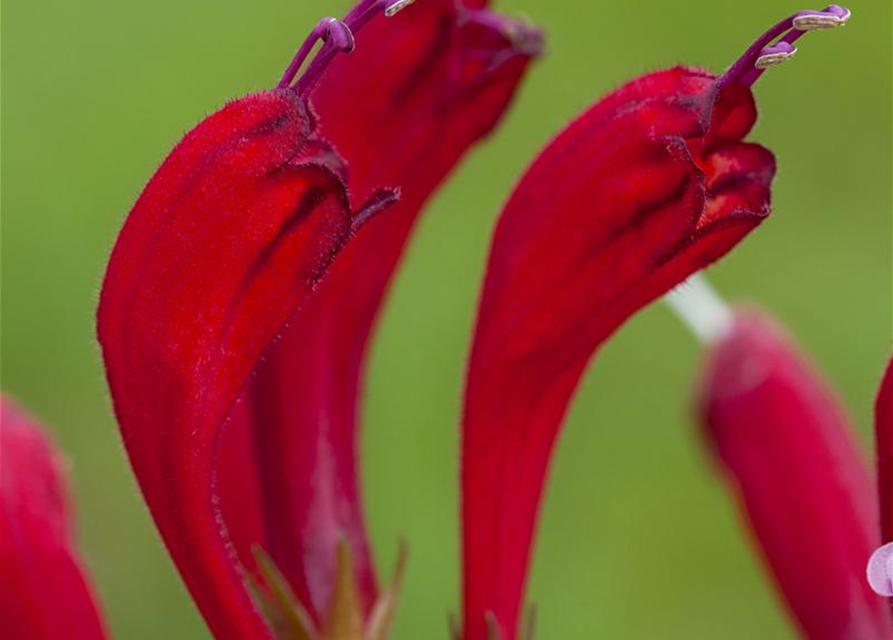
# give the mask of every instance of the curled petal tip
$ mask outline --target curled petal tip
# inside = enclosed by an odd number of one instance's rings
[[[488,10],[481,9],[477,10],[470,10],[465,14],[468,21],[487,26],[496,31],[511,44],[515,52],[522,53],[535,57],[541,55],[544,49],[544,38],[543,31],[523,16],[513,17],[495,14]]]
[[[416,1],[417,0],[392,0],[385,5],[384,14],[387,17],[392,17]]]
[[[543,34],[541,30],[534,26],[528,23],[519,21],[510,24],[504,32],[507,39],[520,51],[528,53],[535,56],[542,54],[544,47]]]
[[[870,586],[880,597],[893,597],[893,543],[889,543],[882,546],[873,553],[868,563],[867,570],[867,578]]]
[[[844,26],[852,14],[849,9],[838,5],[831,5],[821,11],[804,11],[793,18],[793,27],[801,31],[809,31],[829,29]]]
[[[760,69],[764,69],[784,63],[791,58],[797,53],[798,49],[789,43],[783,41],[764,48],[754,64],[755,68]]]

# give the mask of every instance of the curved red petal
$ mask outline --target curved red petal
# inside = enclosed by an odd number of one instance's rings
[[[884,543],[893,541],[893,359],[891,359],[879,389],[875,409],[875,422],[879,497],[882,520],[882,535]]]
[[[340,255],[316,293],[293,319],[266,357],[243,401],[251,410],[253,423],[240,428],[254,430],[257,464],[264,470],[261,489],[263,511],[254,513],[265,520],[263,544],[290,581],[299,598],[319,620],[327,608],[335,577],[336,545],[342,536],[351,543],[356,577],[367,613],[377,594],[363,517],[356,456],[358,398],[365,351],[378,309],[414,223],[424,203],[472,145],[494,127],[504,113],[533,54],[532,42],[515,42],[478,15],[460,15],[452,0],[425,0],[386,21],[372,22],[357,35],[357,51],[334,61],[312,96],[321,131],[347,163],[353,204],[358,207],[383,186],[400,187],[400,200],[384,215],[369,222]],[[234,507],[228,519],[248,520],[245,501],[242,508]],[[235,541],[243,556],[253,539],[241,538]],[[224,512],[229,507],[224,493]]]
[[[3,584],[0,590],[0,635],[5,640],[103,640],[108,637],[89,581],[76,551],[65,474],[66,463],[40,426],[5,397],[0,397],[0,541],[0,572]]]
[[[880,543],[872,480],[853,439],[851,425],[828,386],[780,327],[758,312],[738,312],[731,331],[711,351],[698,401],[700,417],[707,435],[723,465],[784,598],[810,640],[890,639],[893,626],[886,604],[873,593],[864,577],[867,559]]]
[[[130,459],[150,509],[175,562],[217,639],[252,640],[270,637],[245,588],[216,504],[213,471],[217,440],[237,398],[262,353],[317,282],[351,233],[353,222],[342,181],[326,167],[304,163],[301,153],[313,132],[313,123],[302,101],[289,91],[273,91],[241,98],[203,121],[180,142],[150,181],[125,222],[113,252],[100,299],[98,331],[115,409]]]
[[[536,159],[511,196],[496,228],[480,307],[466,388],[462,469],[465,578],[465,640],[486,639],[485,614],[492,611],[505,638],[514,638],[540,496],[553,444],[581,374],[596,348],[635,311],[729,250],[767,215],[774,163],[770,152],[739,142],[756,116],[749,91],[736,89],[725,94],[715,110],[714,77],[697,69],[677,68],[640,77],[600,101],[567,128]]]

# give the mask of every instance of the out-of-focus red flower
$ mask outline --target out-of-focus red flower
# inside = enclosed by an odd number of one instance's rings
[[[893,360],[891,360],[881,385],[876,402],[876,428],[878,485],[882,519],[882,534],[884,542],[893,542]]]
[[[867,572],[869,583],[878,594],[887,598],[893,608],[893,360],[892,358],[882,382],[876,402],[876,417],[875,426],[877,450],[878,495],[880,500],[881,524],[881,538],[884,544],[871,556]]]
[[[698,401],[699,413],[706,433],[727,474],[781,592],[809,640],[890,640],[893,626],[887,604],[873,592],[865,578],[865,568],[871,553],[881,543],[875,485],[853,439],[851,425],[830,388],[797,350],[785,332],[763,315],[752,311],[737,312],[729,332],[712,347]]]
[[[363,526],[354,450],[356,401],[364,345],[387,281],[421,205],[468,147],[498,122],[540,40],[536,30],[453,0],[427,0],[396,16],[408,0],[362,0],[342,21],[327,17],[316,26],[275,89],[239,99],[203,121],[180,142],[151,179],[127,219],[112,255],[100,300],[98,330],[115,409],[133,469],[168,548],[214,635],[221,640],[258,640],[299,635],[378,640],[386,635],[395,592],[376,588]],[[317,40],[324,43],[314,58],[304,65]],[[394,21],[372,20],[382,12]]]
[[[464,557],[464,640],[482,640],[495,635],[514,640],[542,488],[554,441],[580,376],[597,347],[634,312],[731,249],[768,215],[775,161],[768,149],[745,140],[757,116],[750,87],[765,68],[793,56],[793,42],[808,30],[844,24],[850,12],[833,5],[822,11],[801,12],[780,22],[761,37],[720,77],[698,68],[680,67],[645,75],[619,88],[586,111],[541,152],[511,195],[497,225],[481,300],[466,389],[462,454]]]
[[[65,476],[66,463],[41,427],[6,397],[0,397],[0,580],[0,637],[7,640],[104,640],[107,636],[90,583],[84,572],[75,547],[73,519]]]

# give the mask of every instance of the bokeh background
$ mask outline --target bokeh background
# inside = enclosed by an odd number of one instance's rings
[[[73,481],[80,514],[79,537],[117,639],[209,638],[156,534],[129,470],[110,410],[94,333],[94,312],[103,269],[117,231],[139,190],[182,133],[229,98],[271,86],[309,28],[320,15],[342,13],[347,3],[319,0],[156,0],[150,3],[103,0],[5,0],[2,9],[2,386],[49,423],[73,461]],[[395,639],[446,638],[446,614],[458,603],[457,429],[462,371],[490,233],[501,203],[531,156],[580,109],[633,75],[683,61],[722,70],[767,26],[803,5],[789,2],[622,2],[503,0],[499,9],[526,15],[548,31],[549,51],[533,71],[500,131],[473,153],[430,205],[404,261],[378,332],[368,378],[364,464],[369,516],[380,568],[389,570],[399,533],[410,538],[413,554]],[[752,552],[690,420],[690,386],[700,356],[697,344],[660,303],[637,316],[605,348],[580,387],[553,465],[529,595],[539,604],[539,638],[786,639],[797,637]],[[841,392],[868,447],[871,401],[891,342],[891,7],[889,0],[854,2],[854,18],[843,30],[807,35],[795,60],[766,74],[756,89],[762,116],[753,137],[776,151],[779,161],[773,217],[709,275],[728,298],[756,300],[772,309],[790,326]]]

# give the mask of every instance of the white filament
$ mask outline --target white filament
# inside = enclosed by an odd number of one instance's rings
[[[684,283],[664,296],[664,300],[675,313],[702,343],[712,343],[720,339],[729,332],[733,321],[733,313],[729,307],[716,292],[703,275],[695,274]]]
[[[867,578],[871,587],[879,596],[886,597],[893,597],[893,543],[889,543],[880,547],[870,558],[867,568]]]

